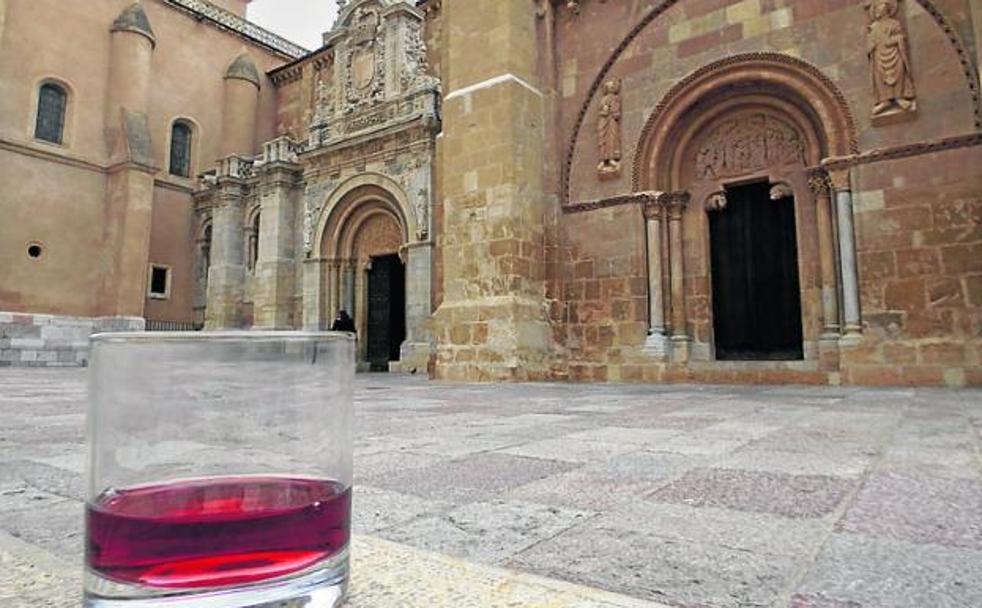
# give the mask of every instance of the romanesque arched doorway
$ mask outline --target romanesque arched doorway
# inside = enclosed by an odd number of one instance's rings
[[[670,337],[670,350],[675,360],[804,360],[814,366],[831,358],[823,350],[836,350],[841,327],[858,328],[858,308],[852,307],[856,292],[850,204],[837,210],[831,203],[829,175],[823,166],[832,157],[848,155],[854,149],[852,121],[840,94],[817,70],[795,59],[778,55],[759,54],[732,58],[694,73],[672,89],[646,125],[635,163],[636,189],[656,193],[646,209],[650,266],[656,268],[649,280],[652,301],[653,335]],[[848,195],[848,173],[836,177],[838,193]]]

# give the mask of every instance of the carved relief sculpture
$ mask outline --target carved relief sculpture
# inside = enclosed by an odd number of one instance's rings
[[[696,179],[709,180],[737,176],[774,166],[804,163],[804,146],[798,133],[791,127],[770,116],[763,114],[755,114],[726,121],[711,131],[696,152]]]
[[[600,105],[598,120],[598,148],[600,160],[598,170],[601,176],[612,176],[620,173],[622,157],[622,110],[621,89],[622,85],[619,79],[607,81],[604,85]]]
[[[705,205],[705,209],[710,212],[715,211],[722,211],[726,209],[728,202],[725,190],[711,194],[707,199]]]
[[[907,36],[903,25],[897,17],[899,10],[898,0],[873,0],[866,5],[870,20],[868,28],[867,53],[871,65],[874,96],[873,117],[878,117],[916,111],[916,93],[912,75]]]

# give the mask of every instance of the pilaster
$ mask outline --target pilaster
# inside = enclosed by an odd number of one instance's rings
[[[254,327],[264,329],[291,329],[295,326],[293,302],[296,263],[295,254],[297,247],[295,232],[297,207],[301,189],[302,169],[294,161],[296,144],[285,138],[281,138],[265,144],[262,166],[258,169],[260,194],[261,214],[258,257],[255,271],[256,285],[254,300]]]
[[[443,3],[445,43],[444,162],[441,171],[444,212],[443,220],[444,300],[436,315],[438,348],[435,374],[438,378],[464,380],[531,380],[548,378],[552,365],[554,347],[545,294],[545,258],[547,203],[543,179],[544,135],[544,96],[539,86],[535,3],[492,0],[448,0]]]
[[[213,241],[211,263],[209,271],[206,323],[206,329],[220,329],[241,328],[243,324],[243,301],[245,285],[245,233],[243,228],[245,209],[246,185],[239,168],[248,161],[232,156],[220,161],[216,195],[217,202],[213,216]]]

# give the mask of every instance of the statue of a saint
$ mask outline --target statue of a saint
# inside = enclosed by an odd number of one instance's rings
[[[867,49],[872,71],[874,98],[873,116],[878,116],[897,112],[914,111],[916,107],[916,96],[907,43],[907,37],[902,23],[897,19],[898,8],[898,0],[873,0],[867,5],[870,18]]]
[[[622,140],[621,127],[622,117],[621,80],[608,80],[603,86],[603,94],[600,100],[600,107],[598,119],[598,145],[600,161],[598,167],[600,174],[615,174],[620,171],[622,156]]]

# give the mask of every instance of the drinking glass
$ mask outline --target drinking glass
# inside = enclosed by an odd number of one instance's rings
[[[90,608],[236,608],[269,604],[331,608],[342,603],[348,580],[352,467],[352,393],[355,345],[350,334],[293,332],[196,332],[192,333],[117,333],[94,335],[92,343],[87,431],[89,446],[86,515],[85,607]]]

